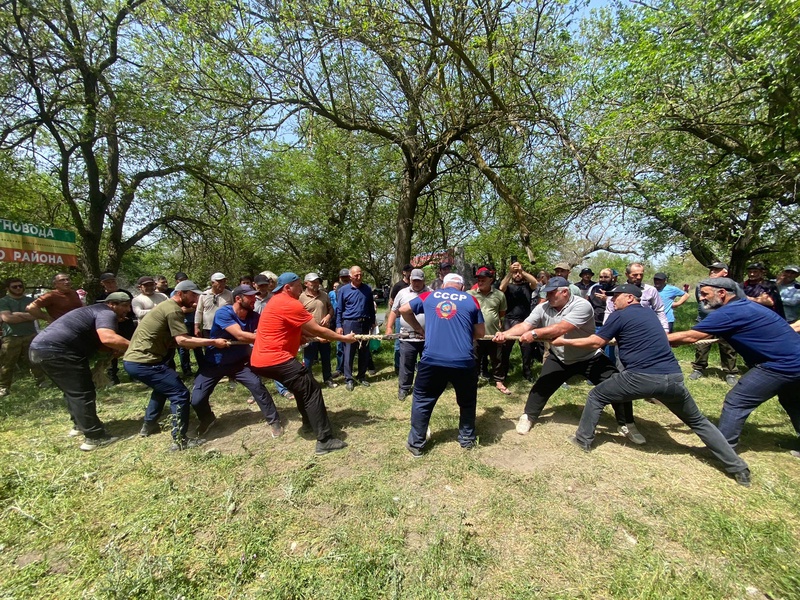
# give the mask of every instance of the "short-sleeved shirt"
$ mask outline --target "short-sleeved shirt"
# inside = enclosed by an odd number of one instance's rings
[[[752,301],[744,299],[733,300],[711,312],[700,322],[695,325],[692,329],[705,333],[725,338],[750,367],[757,366],[782,374],[800,378],[800,336],[776,313],[769,308]]]
[[[3,335],[7,337],[24,337],[36,334],[35,324],[33,320],[19,323],[7,323],[3,322],[2,327]],[[32,297],[25,295],[19,298],[15,298],[10,295],[0,298],[0,312],[27,312],[27,306],[33,301]]]
[[[579,296],[571,295],[566,304],[560,309],[553,308],[547,301],[537,305],[525,322],[535,328],[547,327],[565,321],[577,327],[564,336],[568,339],[574,339],[585,338],[595,333],[594,312],[589,302]],[[597,349],[578,348],[563,346],[550,346],[550,353],[566,364],[571,364],[589,359],[601,351]]]
[[[429,287],[425,286],[419,293],[414,291],[411,286],[407,286],[399,291],[395,297],[391,310],[397,314],[400,307],[406,304],[423,293],[432,291]],[[399,321],[401,333],[412,333],[414,330],[401,316]],[[423,312],[417,318],[418,322],[424,329],[425,323],[425,317]],[[418,343],[422,340],[405,340],[401,339],[401,342],[414,343]]]
[[[282,364],[294,358],[298,352],[302,335],[302,326],[313,318],[311,314],[307,312],[300,301],[285,292],[274,294],[265,310],[261,315],[256,334],[256,339],[251,357],[251,365],[255,367],[268,367]]]
[[[34,338],[31,347],[36,350],[57,351],[67,352],[87,357],[97,351],[101,344],[97,333],[97,329],[108,329],[116,332],[118,320],[115,312],[107,305],[101,303],[79,308],[71,311],[50,324]]]
[[[658,290],[652,285],[643,283],[641,287],[642,291],[640,301],[641,306],[653,310],[662,324],[662,327],[666,333],[669,329],[667,319],[664,310],[664,305]],[[616,309],[614,305],[613,296],[608,295],[605,317],[605,322],[607,322],[609,315],[613,313]]]
[[[173,338],[183,335],[188,335],[182,312],[178,303],[173,300],[169,300],[158,305],[144,316],[140,322],[132,338],[128,349],[123,357],[124,361],[146,364],[155,364],[163,361],[176,345]]]
[[[673,374],[682,372],[672,351],[660,320],[654,311],[640,304],[631,304],[621,310],[616,310],[611,314],[602,328],[596,334],[605,340],[617,339],[619,360],[628,371],[653,374]]]
[[[664,312],[668,323],[674,323],[675,319],[674,312],[672,307],[674,300],[687,294],[685,291],[675,286],[667,284],[659,293],[664,307]]]
[[[516,284],[512,282],[508,283],[505,292],[507,308],[506,319],[516,322],[521,322],[531,314],[531,308],[533,291],[527,281],[521,284]]]
[[[327,293],[320,291],[316,297],[304,291],[300,295],[299,300],[304,307],[314,318],[315,322],[319,324],[324,317],[334,312]],[[328,326],[330,328],[335,324],[332,318]]]
[[[391,289],[389,296],[390,299],[395,299],[400,291],[405,288],[409,287],[409,283],[408,283],[401,279],[401,280],[394,284],[394,285]]]
[[[475,297],[483,313],[486,335],[493,335],[500,331],[502,315],[507,311],[507,301],[504,293],[493,287],[488,294],[483,294],[477,289],[466,292]]]
[[[454,368],[474,368],[473,335],[475,325],[484,323],[484,318],[477,300],[474,296],[453,288],[445,288],[424,293],[408,302],[414,314],[425,314],[425,339],[421,363]]]
[[[34,300],[32,304],[40,309],[44,309],[51,318],[56,319],[75,309],[83,307],[80,297],[75,290],[68,290],[65,292],[58,290],[54,290],[46,293]]]
[[[220,294],[215,294],[210,287],[198,297],[197,307],[195,313],[195,326],[205,330],[209,330],[213,324],[214,314],[219,307],[233,304],[234,299],[230,290],[224,289]]]
[[[260,315],[254,311],[249,312],[245,319],[241,319],[231,305],[225,305],[216,311],[213,324],[210,331],[210,338],[220,338],[230,340],[237,339],[225,329],[236,323],[243,332],[256,333]],[[239,363],[248,359],[251,352],[251,345],[243,344],[221,349],[211,346],[206,349],[205,358],[208,363],[216,365],[226,365]]]

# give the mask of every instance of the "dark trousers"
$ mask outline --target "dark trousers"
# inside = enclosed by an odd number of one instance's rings
[[[229,377],[231,381],[236,381],[249,390],[263,414],[268,423],[280,422],[277,409],[271,396],[259,377],[250,369],[245,360],[233,364],[223,365],[202,364],[201,368],[195,379],[191,397],[191,404],[200,420],[206,420],[213,414],[209,400],[216,386],[222,378]]]
[[[88,438],[99,438],[106,435],[105,429],[96,412],[96,391],[93,381],[88,357],[61,349],[50,351],[43,349],[29,349],[29,359],[32,365],[37,365],[53,382],[63,393],[66,405],[76,429],[80,431]]]
[[[131,378],[142,382],[153,390],[146,408],[145,417],[145,422],[156,422],[161,416],[165,403],[169,399],[172,425],[172,438],[177,441],[186,439],[189,422],[190,393],[178,376],[176,371],[164,363],[146,364],[123,361],[123,367]]]
[[[331,427],[329,422],[320,384],[316,381],[311,373],[305,366],[293,358],[283,363],[269,367],[255,367],[251,365],[250,369],[258,376],[270,378],[285,385],[295,396],[296,404],[304,425],[309,425],[314,429],[318,441],[326,441],[332,436]]]
[[[346,381],[353,381],[353,368],[356,352],[358,355],[358,366],[357,379],[361,380],[365,379],[370,359],[369,345],[367,341],[357,342],[359,343],[345,344],[343,359],[344,377]],[[370,324],[364,320],[343,320],[343,331],[345,335],[350,333],[361,334],[368,334],[370,330]]]
[[[550,397],[572,376],[579,375],[584,377],[594,384],[597,385],[607,380],[618,371],[605,354],[599,352],[587,360],[569,364],[562,363],[552,352],[545,360],[539,376],[535,382],[529,394],[524,411],[531,421],[539,417]],[[621,425],[634,422],[632,402],[616,403],[612,405],[617,422]]]
[[[504,381],[506,373],[502,371],[501,366],[503,345],[497,344],[490,340],[476,340],[475,347],[476,360],[482,376],[487,377],[491,376],[494,381]],[[487,370],[487,359],[491,366],[491,374]]]
[[[198,368],[203,364],[204,356],[202,348],[197,348],[191,349],[180,347],[179,346],[178,351],[180,362],[181,370],[184,375],[188,375],[191,371],[191,354],[193,352]],[[184,318],[184,324],[186,325],[188,335],[194,336],[194,315],[192,314],[190,319]]]
[[[424,342],[412,342],[402,341],[400,344],[400,351],[398,386],[399,391],[407,393],[412,389],[417,362],[422,353],[424,346]]]
[[[504,379],[507,375],[510,367],[510,356],[513,350],[514,346],[518,343],[520,348],[522,359],[522,367],[523,377],[527,379],[531,376],[531,371],[535,356],[535,349],[536,343],[524,344],[513,341],[506,342],[502,347],[500,367],[500,372]],[[504,330],[506,331],[520,322],[512,319],[506,318],[504,321]]]
[[[789,416],[796,433],[800,437],[800,375],[788,376],[764,369],[757,366],[749,370],[726,395],[719,423],[719,429],[731,445],[735,447],[738,443],[741,431],[750,413],[763,403],[777,395],[779,402]]]
[[[456,394],[456,400],[460,409],[458,441],[462,447],[469,446],[476,438],[475,429],[477,394],[477,371],[474,367],[464,368],[443,367],[419,362],[414,388],[411,415],[411,428],[408,438],[408,445],[419,449],[425,446],[427,429],[433,409],[448,383],[452,384]]]
[[[650,374],[626,371],[614,375],[590,391],[575,437],[583,444],[590,445],[594,439],[595,428],[605,405],[612,402],[630,402],[635,399],[653,397],[662,402],[667,408],[696,433],[717,459],[722,462],[727,472],[736,473],[748,468],[747,464],[739,457],[720,431],[700,412],[695,402],[683,382],[683,374]]]
[[[313,364],[319,359],[321,363],[323,381],[327,381],[331,379],[332,375],[331,370],[331,343],[315,341],[308,344],[303,351],[303,363],[310,372]]]
[[[721,368],[725,374],[738,374],[736,363],[736,352],[728,342],[720,338],[717,344],[719,351]],[[694,370],[703,371],[708,367],[709,356],[713,344],[701,344],[696,346],[695,357],[692,367]]]

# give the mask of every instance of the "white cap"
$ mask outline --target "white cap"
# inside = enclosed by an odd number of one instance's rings
[[[450,273],[445,276],[443,280],[443,287],[451,283],[455,283],[462,286],[464,285],[464,280],[462,276],[456,273]]]
[[[317,273],[311,272],[307,274],[306,274],[304,278],[304,282],[308,282],[312,281],[321,280],[321,278]]]
[[[216,272],[210,277],[211,281],[218,281],[222,280],[227,279],[225,275],[224,274],[220,272]]]

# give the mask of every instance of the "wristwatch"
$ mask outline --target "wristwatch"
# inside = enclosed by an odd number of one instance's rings
[[[533,330],[531,330],[532,339],[538,339],[538,336],[534,328]]]

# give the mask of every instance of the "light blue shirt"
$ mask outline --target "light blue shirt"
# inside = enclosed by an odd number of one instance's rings
[[[785,317],[787,322],[791,323],[800,318],[800,288],[797,287],[795,283],[787,285],[777,285],[778,290],[783,304]]]
[[[672,307],[674,300],[681,297],[687,293],[685,291],[675,286],[667,284],[659,293],[664,306],[664,312],[668,323],[674,323],[675,319],[674,313]]]

